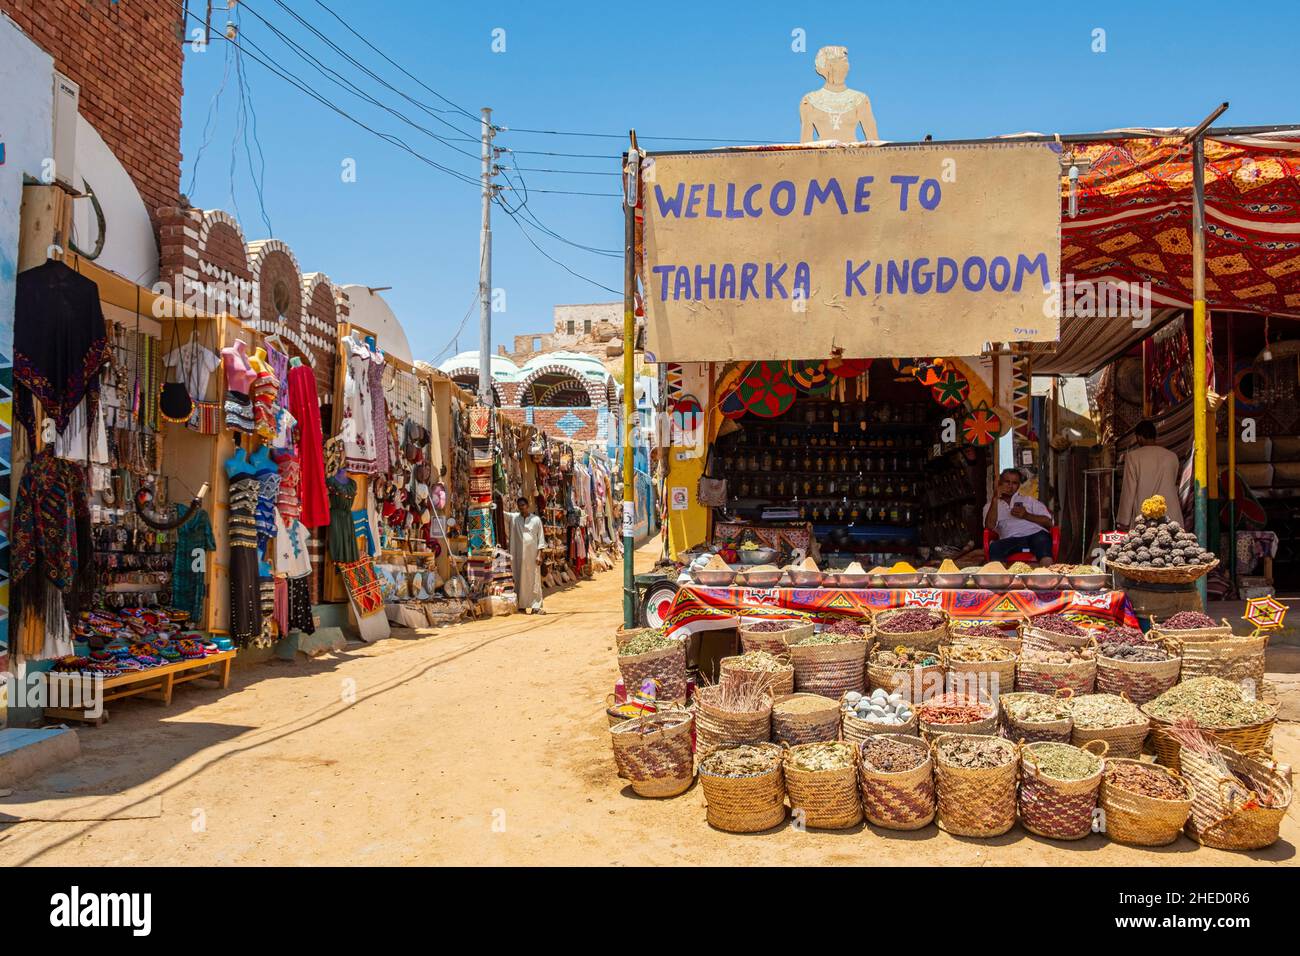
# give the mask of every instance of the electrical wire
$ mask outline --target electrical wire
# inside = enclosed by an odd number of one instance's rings
[[[657,136],[638,133],[638,140],[662,140],[688,142],[701,142],[758,145],[771,145],[777,142],[757,139],[727,139],[711,137],[671,136]],[[515,127],[511,126],[501,128],[506,132],[546,135],[552,135],[585,138],[608,138],[626,140],[627,134],[551,130]]]
[[[509,217],[520,230],[524,237],[542,256],[563,269],[569,274],[601,289],[620,296],[622,293],[574,270],[545,251],[530,235],[526,223],[518,216],[506,210]]]
[[[576,170],[569,170],[529,167],[524,167],[520,166],[515,169],[522,171],[557,174],[582,175],[617,176],[621,177],[624,173],[612,171]]]
[[[196,184],[198,169],[203,153],[211,142],[215,128],[214,121],[220,98],[227,84],[234,54],[232,49],[228,46],[225,51],[225,60],[222,79],[209,104],[208,112],[204,126],[204,138],[196,153],[194,163],[192,167],[189,185],[185,192],[187,196],[192,196]]]
[[[246,104],[247,112],[251,120],[251,132],[252,140],[256,147],[261,166],[255,167],[249,141],[250,126],[245,125],[243,141],[250,175],[258,201],[260,214],[269,237],[274,237],[274,231],[266,208],[264,191],[265,179],[265,157],[257,131],[257,117],[252,98],[251,84],[248,83],[244,65],[242,51],[236,48],[236,65],[242,102]]]
[[[478,178],[446,166],[417,151],[395,134],[381,132],[334,104],[309,87],[301,80],[292,74],[282,70],[266,60],[245,50],[245,54],[263,67],[343,118],[365,130],[378,138],[407,152],[422,162],[476,188],[480,188],[481,184]],[[204,19],[188,11],[186,15],[200,25],[204,24]],[[217,32],[215,35],[232,45],[240,45],[234,41]]]

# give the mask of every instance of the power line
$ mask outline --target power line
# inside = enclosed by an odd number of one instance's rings
[[[645,135],[638,133],[638,139],[648,140],[652,139],[688,142],[702,142],[759,145],[771,145],[777,141],[754,139],[727,139],[712,137],[667,136]],[[618,134],[537,129],[514,127],[504,127],[503,130],[507,132],[564,136],[586,138],[603,138],[627,140],[627,133]]]
[[[506,148],[508,152],[520,155],[533,155],[555,157],[608,159],[617,160],[623,158],[618,154],[593,154],[528,150],[518,150],[511,148]]]
[[[479,117],[455,103],[437,91],[430,87],[417,77],[409,72],[353,28],[349,23],[321,0],[314,0],[318,5],[343,25],[346,29],[387,62],[423,88],[450,106],[456,111],[477,122]]]
[[[613,194],[582,191],[560,190],[538,189],[533,191],[542,194],[552,194],[567,195],[584,196],[606,198],[622,198],[622,193]]]
[[[204,151],[210,143],[215,130],[214,121],[220,98],[227,84],[234,54],[231,48],[227,46],[222,79],[210,103],[204,126],[204,138],[196,153],[194,163],[192,167],[189,186],[186,191],[187,195],[192,196],[196,185],[198,168]]]
[[[470,176],[452,168],[445,166],[417,151],[396,135],[379,131],[331,102],[309,87],[300,79],[244,49],[245,54],[271,72],[343,118],[367,131],[378,138],[407,152],[422,162],[478,189],[481,185],[477,177]],[[193,13],[186,12],[188,17],[201,25],[205,22],[202,18]],[[220,33],[214,34],[233,46],[241,45]],[[252,44],[257,50],[261,48]]]
[[[514,167],[521,171],[557,174],[582,175],[619,176],[624,175],[620,172],[610,171],[578,170],[570,170],[530,167]]]
[[[265,204],[264,188],[265,178],[265,158],[257,131],[257,117],[252,98],[251,86],[247,81],[242,52],[236,48],[236,67],[242,104],[246,106],[247,114],[251,119],[251,133],[253,142],[256,146],[260,162],[260,171],[255,168],[249,141],[250,126],[245,123],[243,133],[244,148],[249,168],[250,177],[258,200],[260,214],[269,236],[273,237],[274,233]]]
[[[589,277],[577,272],[564,263],[547,253],[530,235],[524,221],[517,216],[507,210],[507,216],[517,225],[524,237],[540,254],[553,263],[559,266],[571,275],[604,290],[616,295],[622,294],[617,290],[609,287]]]

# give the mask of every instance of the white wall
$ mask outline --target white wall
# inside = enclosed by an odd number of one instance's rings
[[[380,348],[411,365],[413,360],[408,340],[401,323],[383,298],[377,293],[370,292],[368,286],[352,284],[342,286],[350,305],[349,321],[354,324],[375,334]]]
[[[105,216],[105,246],[95,263],[143,286],[151,286],[159,276],[159,257],[157,245],[147,209],[130,176],[92,125],[78,115],[74,181],[83,192],[87,183],[94,189]],[[74,201],[73,236],[80,250],[92,252],[98,237],[98,225],[91,200],[87,198]]]

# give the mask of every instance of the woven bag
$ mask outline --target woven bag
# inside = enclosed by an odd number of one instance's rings
[[[1104,728],[1081,726],[1077,717],[1073,722],[1070,742],[1077,747],[1082,747],[1090,741],[1100,740],[1107,742],[1109,754],[1117,758],[1137,759],[1141,756],[1143,745],[1148,734],[1151,721],[1134,705],[1134,722],[1114,727]],[[1072,706],[1076,706],[1081,697],[1075,697],[1071,702]]]
[[[1100,800],[1106,835],[1115,841],[1138,846],[1164,846],[1176,840],[1189,816],[1195,792],[1185,780],[1165,768],[1135,760],[1109,758],[1104,761]],[[1164,800],[1123,789],[1110,783],[1105,776],[1105,767],[1117,763],[1130,763],[1164,772],[1184,787],[1187,797],[1181,800]]]
[[[1176,656],[1166,661],[1134,661],[1111,658],[1099,655],[1097,661],[1096,690],[1100,693],[1107,693],[1125,696],[1139,706],[1154,699],[1178,683],[1182,659]]]
[[[1014,826],[1016,818],[1016,787],[1018,764],[1018,751],[1014,744],[996,737],[942,734],[932,743],[938,800],[937,813],[940,828],[954,835],[985,838],[998,836],[1007,832]],[[944,740],[972,739],[987,742],[1005,751],[1006,762],[994,768],[966,768],[945,764],[942,747]]]
[[[934,777],[934,762],[928,746],[917,737],[889,734],[878,736],[901,741],[923,752],[924,760],[916,767],[907,771],[889,772],[879,770],[864,762],[859,744],[859,780],[865,817],[874,825],[889,829],[907,831],[919,829],[928,825],[934,818],[936,811],[936,791]]]
[[[1021,823],[1029,832],[1052,839],[1067,840],[1081,839],[1091,832],[1102,776],[1102,761],[1097,759],[1095,773],[1078,780],[1064,780],[1051,777],[1040,771],[1036,757],[1044,743],[1026,745],[1021,748],[1021,777],[1018,805]],[[1103,758],[1107,750],[1105,741],[1096,741],[1094,746],[1080,748]],[[1070,746],[1059,744],[1049,744],[1046,746]]]
[[[1069,743],[1072,727],[1072,719],[1068,716],[1061,719],[1045,721],[1017,720],[1009,711],[1007,705],[1019,699],[1033,696],[1048,697],[1034,692],[1020,692],[1012,694],[1003,695],[999,698],[1000,720],[1002,736],[1014,742],[1054,742]]]
[[[846,691],[864,692],[866,683],[865,666],[866,656],[870,646],[870,641],[848,641],[831,644],[790,645],[789,654],[795,673],[795,689],[837,699]]]
[[[920,704],[915,712],[918,722],[920,736],[929,742],[942,735],[961,735],[982,736],[995,734],[998,726],[998,708],[987,695],[968,698],[960,694],[953,694],[950,702],[978,704],[985,708],[986,716],[976,721],[961,723],[941,723],[927,720],[927,708],[936,706],[951,698],[946,694]]]
[[[794,689],[794,667],[786,661],[779,669],[771,671],[749,670],[738,666],[739,656],[721,658],[719,665],[719,684],[758,683],[765,685],[773,697],[793,693]],[[788,654],[781,655],[788,659]]]
[[[802,819],[803,826],[820,829],[845,829],[856,825],[862,821],[863,813],[857,785],[857,764],[851,744],[839,743],[849,763],[843,768],[813,771],[797,768],[795,762],[800,753],[806,751],[810,745],[804,744],[793,746],[785,754],[783,771],[790,806],[796,820]]]
[[[1182,773],[1191,782],[1196,794],[1186,826],[1187,834],[1202,845],[1228,850],[1256,850],[1270,846],[1280,838],[1280,828],[1293,797],[1292,786],[1286,779],[1264,763],[1230,748],[1221,747],[1220,752],[1232,773],[1244,776],[1254,784],[1250,789],[1226,774],[1203,756],[1184,750],[1181,757]],[[1271,806],[1261,804],[1261,797],[1266,797]]]
[[[846,709],[843,694],[840,700],[840,735],[841,739],[858,745],[871,736],[879,734],[891,734],[909,736],[916,736],[918,732],[918,722],[914,710],[910,719],[902,724],[889,724],[872,722],[859,717],[850,709]]]
[[[1232,628],[1226,618],[1221,618],[1221,624],[1202,628],[1180,629],[1170,629],[1161,626],[1156,618],[1152,618],[1148,636],[1148,640],[1159,640],[1181,644],[1208,642],[1216,642],[1233,636]]]
[[[1262,721],[1248,725],[1230,728],[1199,727],[1201,731],[1221,746],[1232,748],[1242,753],[1253,754],[1257,753],[1272,754],[1271,739],[1276,720],[1277,708],[1274,704],[1274,715]],[[1180,768],[1180,757],[1181,745],[1169,731],[1173,723],[1148,713],[1145,704],[1141,710],[1150,720],[1150,742],[1155,753],[1157,762],[1177,772]]]
[[[1092,633],[1081,636],[1067,635],[1033,626],[1029,621],[1025,621],[1019,629],[1022,646],[1036,647],[1049,650],[1063,648],[1079,648],[1089,646],[1094,640]]]
[[[629,779],[634,792],[643,797],[661,798],[675,796],[689,788],[694,777],[691,732],[692,717],[681,710],[655,713],[622,722],[610,728],[616,762],[621,776]]]
[[[1027,691],[1052,694],[1061,689],[1067,689],[1077,695],[1092,693],[1095,683],[1097,664],[1095,660],[1078,661],[1066,664],[1058,664],[1020,659],[1017,664],[1016,675],[1016,691]]]
[[[786,814],[785,801],[786,796],[780,748],[773,744],[766,744],[761,747],[772,752],[772,769],[748,776],[726,776],[709,772],[703,764],[699,769],[698,774],[706,805],[707,822],[718,829],[735,833],[757,832],[773,828],[783,822]]]
[[[1015,685],[1016,656],[1008,650],[1006,658],[990,661],[961,661],[952,659],[953,647],[945,644],[940,650],[945,670],[945,690],[985,694],[996,699],[1001,693],[1013,691]],[[990,641],[987,646],[994,646]],[[969,643],[984,643],[973,641]]]
[[[755,632],[748,629],[753,626],[743,624],[739,627],[742,651],[747,653],[753,651],[762,650],[777,656],[784,656],[788,654],[790,644],[811,636],[815,629],[811,622],[790,622],[789,628],[781,631]]]
[[[933,665],[902,668],[895,668],[876,663],[867,663],[868,689],[874,691],[879,688],[885,690],[887,694],[900,693],[910,702],[918,703],[943,692],[945,680],[942,662]]]
[[[619,655],[618,666],[626,687],[632,688],[639,687],[646,678],[658,680],[662,699],[684,702],[687,694],[685,643],[679,641],[675,646],[657,649],[638,655]]]
[[[764,698],[765,702],[758,710],[742,712],[725,711],[717,705],[722,689],[716,686],[698,688],[694,699],[697,746],[700,754],[706,754],[719,747],[764,743],[770,740],[772,706],[771,697]]]
[[[779,744],[790,746],[816,742],[834,741],[838,739],[840,726],[839,708],[835,700],[815,694],[800,692],[781,696],[774,701],[772,711],[772,740]]]
[[[1198,677],[1213,676],[1237,683],[1251,681],[1257,689],[1264,680],[1266,651],[1268,640],[1267,634],[1256,637],[1230,637],[1226,639],[1188,643],[1171,642],[1181,657],[1182,662],[1180,680],[1185,681]]]

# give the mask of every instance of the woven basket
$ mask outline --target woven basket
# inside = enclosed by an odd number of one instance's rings
[[[832,644],[792,645],[788,652],[795,671],[795,690],[837,699],[846,691],[864,692],[866,683],[865,666],[866,656],[870,646],[870,641],[850,641]]]
[[[777,743],[792,746],[809,743],[838,740],[840,723],[839,708],[835,700],[811,693],[793,693],[776,698],[772,711],[772,740]],[[789,705],[795,701],[811,701],[820,705],[816,709],[806,712],[793,712]]]
[[[1021,659],[1017,664],[1016,677],[1016,690],[1052,694],[1061,689],[1067,689],[1077,695],[1092,693],[1095,683],[1097,664],[1095,660],[1080,661],[1067,664],[1055,664]]]
[[[859,743],[859,780],[865,817],[869,822],[882,828],[905,831],[915,830],[927,826],[934,818],[936,811],[936,791],[934,779],[934,761],[927,745],[918,738],[904,735],[886,734],[880,736],[903,741],[924,751],[925,759],[918,767],[906,771],[890,773],[874,769],[863,762]]]
[[[792,812],[797,817],[801,813],[805,827],[824,829],[843,829],[855,826],[863,820],[863,813],[857,785],[857,760],[852,758],[854,747],[849,744],[839,744],[851,758],[846,768],[817,771],[801,770],[793,765],[795,757],[809,745],[797,745],[786,751],[783,770],[786,788]]]
[[[1180,584],[1194,582],[1207,574],[1219,564],[1217,557],[1212,563],[1201,565],[1188,565],[1163,568],[1149,568],[1123,564],[1113,561],[1108,562],[1107,569],[1113,572],[1118,572],[1128,579],[1141,583]]]
[[[1036,749],[1044,744],[1028,744],[1021,749],[1021,775],[1018,804],[1021,823],[1029,832],[1048,838],[1062,840],[1078,840],[1090,834],[1102,778],[1102,761],[1098,759],[1095,773],[1080,780],[1063,780],[1041,773],[1035,759]],[[1082,748],[1101,758],[1107,752],[1105,743],[1099,741],[1097,747]]]
[[[918,724],[915,712],[905,724],[889,724],[877,723],[859,718],[856,714],[846,710],[843,694],[839,703],[841,724],[840,735],[841,739],[858,745],[868,737],[879,734],[890,734],[906,736],[916,736],[918,732]]]
[[[750,712],[733,712],[720,709],[716,704],[721,689],[716,686],[697,689],[694,702],[697,742],[697,748],[701,754],[706,754],[719,747],[764,743],[770,741],[771,729],[772,702],[770,697],[766,698],[766,704],[758,710]]]
[[[964,735],[942,734],[932,743],[937,787],[938,822],[941,829],[958,836],[993,837],[1006,833],[1014,826],[1016,817],[1016,788],[1018,756],[1016,745],[999,738],[981,736],[977,739],[992,741],[1006,750],[1007,760],[1004,765],[993,768],[970,769],[946,765],[937,746],[946,738],[958,738]]]
[[[739,629],[743,652],[762,650],[777,656],[788,655],[789,645],[814,634],[814,625],[810,622],[796,622],[790,621],[788,629],[782,631],[762,632],[752,632],[748,629],[753,625],[742,624]]]
[[[1189,784],[1175,773],[1164,768],[1130,759],[1107,758],[1104,763],[1099,803],[1104,813],[1105,831],[1109,838],[1122,843],[1141,846],[1165,846],[1177,839],[1190,813],[1195,792]],[[1111,784],[1105,778],[1104,767],[1116,763],[1131,763],[1163,771],[1183,786],[1188,795],[1184,800],[1162,800],[1122,789]]]
[[[1076,648],[1085,647],[1094,642],[1094,635],[1086,634],[1082,636],[1066,635],[1034,626],[1027,620],[1020,627],[1020,638],[1023,646],[1030,646],[1051,650],[1065,647]]]
[[[1202,628],[1180,629],[1161,628],[1156,618],[1152,618],[1148,639],[1154,641],[1162,641],[1177,645],[1195,643],[1220,641],[1233,636],[1233,630],[1226,618],[1221,618],[1221,624]]]
[[[1185,681],[1198,677],[1213,676],[1237,683],[1250,680],[1257,689],[1263,682],[1265,670],[1265,659],[1268,635],[1256,637],[1238,637],[1219,640],[1177,644],[1173,642],[1182,658],[1180,680]]]
[[[1030,693],[1003,694],[999,699],[1000,719],[1003,737],[1017,743],[1052,742],[1069,743],[1072,729],[1072,719],[1068,717],[1051,721],[1022,721],[1014,719],[1007,710],[1006,702],[1036,694]]]
[[[949,618],[947,644],[959,640],[975,640],[997,644],[1004,647],[1010,652],[1009,657],[1018,655],[1021,645],[1018,626],[1015,630],[1005,631],[1006,637],[993,637],[985,636],[969,637],[965,636],[965,631],[973,625],[990,623],[986,621],[968,620]]]
[[[621,776],[630,780],[633,790],[640,796],[658,798],[675,796],[689,788],[694,777],[691,732],[692,716],[684,711],[669,711],[632,719],[610,729],[615,759]]]
[[[1234,773],[1246,775],[1255,782],[1255,787],[1243,794],[1246,788],[1237,781],[1231,780],[1210,762],[1198,754],[1187,752],[1181,756],[1182,773],[1193,784],[1196,794],[1186,826],[1187,834],[1202,845],[1228,850],[1257,850],[1271,845],[1280,838],[1280,827],[1292,800],[1292,786],[1286,779],[1264,763],[1230,748],[1219,748],[1225,761]],[[1259,804],[1260,793],[1272,797],[1273,806],[1266,807]]]
[[[636,627],[629,629],[622,625],[617,628],[615,636],[616,640],[616,647],[621,649],[624,644],[631,639],[641,634],[654,629],[646,627]]]
[[[785,790],[780,748],[773,744],[766,744],[776,758],[772,769],[754,775],[737,777],[712,774],[701,767],[698,774],[706,803],[707,823],[721,830],[737,833],[757,832],[773,828],[785,820]]]
[[[895,668],[869,662],[867,666],[868,690],[884,689],[887,694],[900,693],[910,702],[917,703],[941,693],[945,683],[943,663],[923,667]]]
[[[1243,753],[1251,754],[1260,752],[1271,754],[1271,737],[1276,720],[1277,708],[1274,704],[1274,716],[1254,724],[1232,728],[1214,728],[1200,727],[1201,731],[1213,739],[1218,745],[1231,748]],[[1180,771],[1180,743],[1168,732],[1173,723],[1148,713],[1145,704],[1141,709],[1151,722],[1150,741],[1155,753],[1157,762],[1175,771]]]
[[[980,720],[968,723],[933,723],[926,720],[924,713],[925,704],[918,705],[917,715],[920,736],[927,741],[931,741],[942,735],[958,735],[981,736],[996,734],[998,723],[998,709],[985,694],[975,699],[980,703],[986,705],[988,716]]]
[[[881,625],[900,613],[918,608],[899,607],[876,612],[873,622],[878,642],[883,646],[892,647],[900,644],[924,650],[937,650],[940,645],[946,641],[951,619],[947,612],[941,608],[924,608],[923,610],[940,615],[944,622],[939,626],[927,631],[901,633],[881,631]]]
[[[969,662],[952,660],[950,656],[951,646],[946,645],[940,648],[945,670],[945,686],[948,691],[978,692],[995,698],[1003,692],[1012,690],[1015,685],[1016,656],[1010,652],[1005,659],[991,661]]]
[[[651,677],[659,682],[661,699],[685,702],[687,693],[685,643],[679,641],[673,646],[651,651],[644,654],[618,657],[618,665],[625,687],[638,688],[643,680]]]
[[[1168,661],[1133,661],[1111,658],[1099,655],[1097,661],[1096,689],[1098,693],[1107,693],[1125,696],[1139,706],[1149,702],[1178,683],[1182,659],[1176,656]]]
[[[1141,756],[1143,745],[1150,728],[1150,720],[1139,711],[1137,720],[1133,723],[1110,728],[1095,728],[1081,727],[1077,721],[1073,723],[1070,743],[1081,748],[1092,741],[1105,741],[1109,749],[1109,754],[1117,758],[1137,759]]]
[[[719,668],[719,684],[730,683],[764,683],[774,697],[794,692],[794,666],[785,661],[780,669],[768,672],[749,670],[736,666],[737,657],[728,657],[720,659]],[[788,658],[788,654],[781,655]]]

